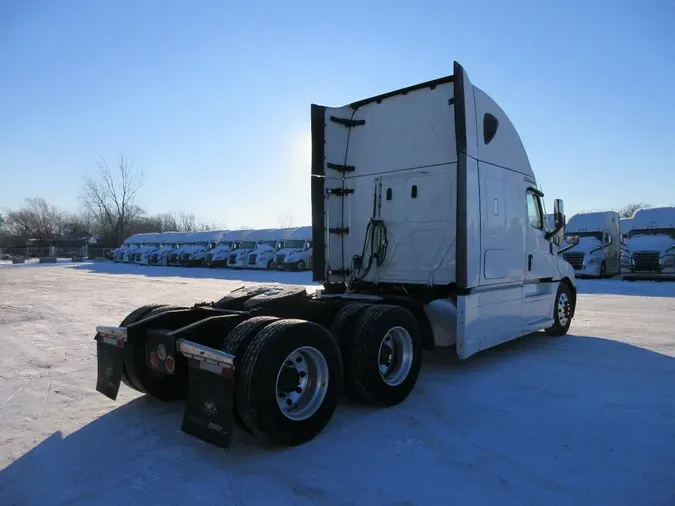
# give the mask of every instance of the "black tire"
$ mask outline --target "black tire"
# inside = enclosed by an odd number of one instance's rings
[[[601,263],[600,270],[600,276],[599,274],[600,279],[604,279],[606,276],[606,265],[604,261]]]
[[[225,352],[234,355],[235,375],[235,385],[241,381],[240,376],[240,366],[243,353],[245,352],[251,341],[264,327],[278,320],[276,317],[264,316],[259,316],[248,319],[236,326],[225,338],[221,349]],[[247,431],[252,432],[248,428],[242,421],[236,408],[234,411],[234,417]],[[234,393],[236,403],[237,390]]]
[[[249,299],[244,302],[244,309],[249,310],[256,308],[277,308],[294,304],[300,299],[306,298],[307,294],[306,289],[301,286],[275,286]]]
[[[144,318],[149,312],[161,307],[165,307],[167,305],[159,304],[150,304],[138,308],[127,315],[122,321],[119,326],[122,327],[126,327]],[[134,385],[129,377],[125,363],[123,366],[122,382],[128,387],[138,391],[138,388]]]
[[[365,303],[349,303],[338,311],[329,328],[329,330],[340,347],[343,363],[344,378],[348,380],[344,382],[344,388],[347,393],[351,391],[349,379],[351,374],[350,369],[352,352],[351,347],[354,336],[354,332],[356,323],[361,314],[372,305]]]
[[[276,443],[293,446],[304,443],[314,438],[328,423],[332,417],[338,404],[342,389],[343,378],[342,363],[339,347],[329,332],[318,324],[302,320],[290,319],[282,319],[268,325],[254,337],[242,358],[240,370],[240,381],[236,383],[236,408],[243,423],[256,435],[265,435]],[[328,383],[324,398],[317,410],[304,420],[292,420],[283,413],[277,402],[277,376],[287,357],[296,350],[304,346],[314,347],[326,361],[328,374]]]
[[[274,260],[272,259],[268,261],[267,265],[267,269],[269,270],[273,269],[274,264]]]
[[[125,365],[129,378],[139,392],[150,395],[162,401],[174,401],[183,399],[187,396],[188,378],[188,367],[186,359],[180,352],[176,351],[175,361],[176,366],[174,375],[154,376],[148,369],[145,359],[145,342],[135,344],[127,343],[125,350]],[[165,305],[154,309],[145,314],[145,319],[170,310],[185,309],[182,307]]]
[[[573,304],[573,296],[569,287],[566,283],[560,282],[559,287],[554,302],[553,314],[554,324],[545,330],[546,334],[557,337],[564,336],[568,331],[572,321],[574,309]]]
[[[358,319],[351,346],[349,385],[348,389],[356,400],[364,401],[375,405],[389,407],[400,403],[405,400],[414,387],[420,372],[422,356],[421,335],[417,321],[411,313],[403,307],[390,305],[373,305],[362,313]],[[403,368],[404,379],[396,384],[387,383],[380,371],[381,347],[388,332],[396,327],[402,327],[407,333],[410,339],[412,355],[407,374]]]
[[[299,271],[303,271],[306,270],[306,264],[303,260],[299,260],[296,265],[296,269]]]

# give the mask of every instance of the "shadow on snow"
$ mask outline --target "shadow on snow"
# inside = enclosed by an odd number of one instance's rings
[[[313,284],[311,271],[298,272],[270,270],[251,270],[243,269],[239,270],[222,268],[186,267],[154,266],[106,262],[89,262],[80,264],[73,264],[67,267],[80,271],[89,271],[102,274],[129,275],[171,278],[171,277],[245,281],[267,283],[276,283],[309,285]]]
[[[343,402],[328,427],[313,441],[295,448],[275,448],[237,428],[233,449],[221,450],[180,432],[182,404],[165,404],[142,396],[102,416],[64,438],[58,431],[0,472],[0,504],[291,504],[444,504],[450,493],[456,504],[671,504],[675,503],[673,445],[675,430],[675,362],[671,357],[599,337],[573,336],[553,339],[537,333],[481,353],[463,362],[450,349],[427,355],[417,387],[403,404],[389,409],[376,409]]]

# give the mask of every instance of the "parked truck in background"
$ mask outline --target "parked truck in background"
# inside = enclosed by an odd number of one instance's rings
[[[120,261],[124,263],[133,263],[135,259],[136,252],[140,250],[144,242],[149,234],[145,233],[136,234],[130,238],[129,246],[123,253],[120,258]]]
[[[124,240],[121,246],[115,249],[110,252],[110,258],[115,262],[121,262],[123,257],[131,246],[135,241],[135,235],[132,235]]]
[[[223,235],[217,245],[206,254],[202,265],[206,267],[225,267],[232,247],[234,243],[243,239],[252,231],[250,230],[235,230],[233,231],[229,231]]]
[[[632,217],[630,229],[624,242],[624,249],[621,259],[621,271],[624,279],[628,280],[645,279],[666,279],[675,280],[675,207],[661,207],[636,210]]]
[[[197,267],[202,265],[206,256],[207,252],[215,248],[227,231],[221,230],[210,231],[196,232],[192,238],[193,242],[193,246],[184,250],[180,259],[182,265],[190,267]]]
[[[312,268],[312,226],[298,227],[285,243],[276,253],[275,263],[278,270],[296,270],[301,271]]]
[[[141,257],[140,263],[143,265],[156,265],[161,264],[160,259],[164,254],[164,252],[172,250],[176,247],[176,243],[180,241],[182,234],[178,232],[162,232],[157,239],[157,244],[155,248],[144,251]]]
[[[183,238],[183,240],[180,246],[171,252],[168,256],[168,266],[181,266],[181,257],[185,252],[190,250],[194,245],[194,240],[195,232],[185,232]]]
[[[277,241],[275,238],[276,229],[262,229],[260,230],[253,230],[248,233],[244,239],[235,242],[228,256],[227,267],[238,269],[248,268],[248,257],[251,252],[265,244],[274,247]]]
[[[573,237],[578,238],[578,243],[565,251],[562,255],[565,260],[572,265],[577,276],[602,278],[619,274],[620,270],[621,243],[620,220],[619,213],[612,211],[600,212],[580,213],[571,217],[565,227],[565,238]]]
[[[422,365],[422,351],[453,346],[460,359],[541,329],[556,337],[568,333],[576,308],[575,270],[560,257],[552,240],[565,224],[562,201],[554,201],[555,229],[547,228],[541,193],[517,130],[499,106],[483,91],[472,85],[464,69],[455,62],[453,75],[334,108],[311,105],[312,162],[311,179],[313,278],[323,286],[310,295],[303,286],[263,285],[239,288],[216,301],[179,308],[151,304],[132,311],[118,327],[97,326],[98,391],[115,400],[121,383],[164,401],[185,399],[182,430],[220,446],[230,447],[235,418],[253,434],[286,445],[299,445],[316,437],[331,420],[343,391],[357,400],[379,406],[394,406],[404,401],[414,388]]]
[[[274,239],[270,241],[264,241],[258,244],[256,248],[248,254],[247,267],[253,269],[271,269],[275,267],[275,256],[279,248],[281,248],[288,238],[291,237],[296,228],[283,228],[274,230],[272,235]]]
[[[159,248],[162,234],[160,233],[152,233],[145,235],[144,240],[139,246],[136,250],[134,254],[133,262],[137,264],[141,264],[142,262],[143,256]]]
[[[630,231],[632,227],[632,217],[630,218],[621,218],[620,221],[620,229],[622,242],[626,240]]]

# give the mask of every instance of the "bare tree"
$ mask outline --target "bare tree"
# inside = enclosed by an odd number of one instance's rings
[[[119,244],[129,231],[134,220],[143,214],[142,210],[136,203],[136,196],[142,185],[143,179],[142,173],[134,169],[125,155],[121,154],[117,160],[117,167],[113,171],[102,156],[98,164],[98,172],[94,175],[87,172],[84,178],[83,190],[80,198],[85,206],[95,217],[99,222],[104,233],[112,233]]]
[[[49,240],[61,234],[64,220],[64,213],[56,208],[55,206],[47,203],[45,199],[36,197],[37,198],[26,198],[24,207],[16,210],[10,210],[7,214],[5,220],[5,228],[8,234],[18,238],[29,239]]]
[[[203,221],[198,221],[196,229],[199,231],[224,230],[227,230],[227,226],[222,223],[214,221],[202,220]]]
[[[180,213],[178,217],[178,231],[185,232],[189,232],[196,231],[197,226],[196,225],[196,218],[194,214],[190,213]]]
[[[626,205],[618,211],[622,218],[631,218],[635,211],[639,209],[646,209],[652,207],[652,205],[644,202],[637,202],[639,203],[634,203]]]
[[[279,215],[277,219],[278,219],[278,224],[279,228],[289,228],[294,226],[295,225],[295,221],[294,217],[292,213],[284,213],[280,215]]]
[[[176,217],[175,213],[168,212],[166,213],[162,213],[156,216],[158,223],[158,230],[161,232],[174,231],[178,231],[178,221]]]

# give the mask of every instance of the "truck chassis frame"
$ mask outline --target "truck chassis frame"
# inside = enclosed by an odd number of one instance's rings
[[[381,406],[395,405],[403,401],[415,385],[421,363],[422,349],[433,349],[433,335],[424,311],[423,301],[413,298],[336,294],[319,297],[307,294],[304,288],[280,285],[240,287],[216,302],[196,304],[189,308],[157,305],[145,306],[131,313],[119,327],[97,326],[96,331],[98,372],[96,390],[113,400],[117,398],[121,383],[163,401],[185,401],[181,430],[220,447],[230,448],[236,421],[246,430],[258,436],[267,436],[279,444],[294,445],[308,441],[318,434],[329,421],[343,392],[358,400]],[[268,394],[274,391],[276,387],[276,409]],[[277,369],[275,383],[270,378],[270,369]]]

